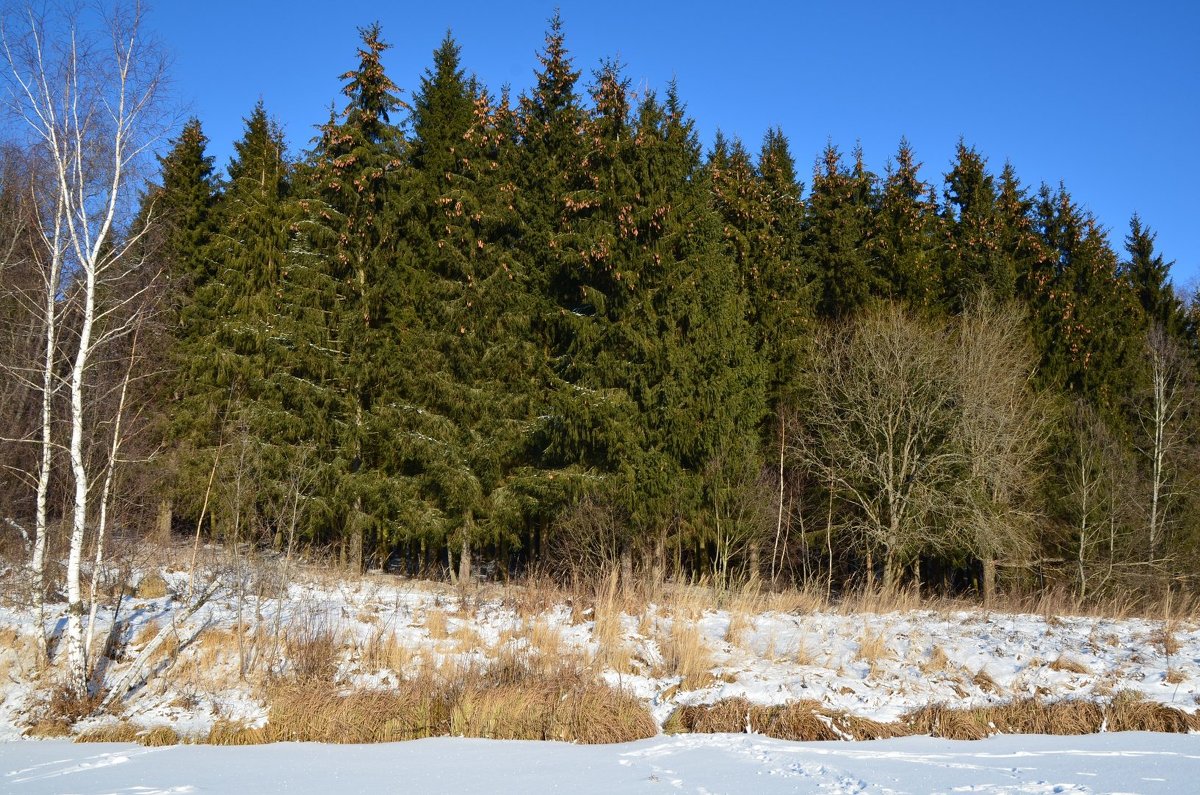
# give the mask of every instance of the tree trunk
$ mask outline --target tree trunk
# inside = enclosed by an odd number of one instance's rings
[[[458,582],[464,585],[470,581],[472,574],[472,553],[469,540],[465,535],[462,542],[458,573]]]
[[[621,548],[620,557],[620,575],[621,585],[623,589],[630,589],[633,585],[633,574],[632,551],[627,545]]]
[[[157,537],[161,543],[165,543],[169,541],[171,536],[173,520],[173,501],[169,498],[164,498],[160,500],[157,511],[155,524]]]
[[[990,608],[994,602],[997,566],[994,557],[989,554],[984,557],[982,561],[983,575],[983,603],[985,608]]]
[[[760,569],[761,565],[759,544],[755,542],[751,542],[749,553],[749,581],[756,584],[760,578]]]

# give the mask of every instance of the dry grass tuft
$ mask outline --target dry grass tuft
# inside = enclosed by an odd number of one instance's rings
[[[780,739],[799,741],[850,739],[859,740],[888,738],[904,733],[900,724],[884,724],[869,719],[828,710],[819,702],[808,700],[793,701],[783,705],[766,706],[753,704],[742,697],[723,700],[710,705],[684,706],[676,710],[664,724],[664,731],[671,733],[689,732],[700,733],[729,733],[754,732]]]
[[[662,670],[661,675],[681,677],[681,688],[690,690],[708,686],[713,680],[712,670],[714,663],[709,649],[699,629],[693,623],[677,619],[672,621],[668,632],[658,632],[657,640],[662,658]]]
[[[103,742],[126,743],[137,741],[138,735],[142,730],[137,726],[127,721],[120,722],[90,729],[81,733],[74,738],[75,743],[96,743]]]
[[[214,723],[204,741],[206,744],[226,746],[242,746],[263,744],[271,741],[272,735],[269,729],[262,727],[252,727],[246,724],[227,720],[220,720]]]
[[[892,659],[895,655],[888,645],[888,641],[882,632],[875,632],[866,628],[858,638],[858,646],[857,657],[870,665],[874,668],[877,664],[886,659]]]
[[[1175,668],[1169,668],[1164,676],[1164,681],[1169,684],[1180,684],[1187,679],[1186,675],[1179,669]]]
[[[1139,694],[1131,691],[1122,691],[1113,698],[1105,712],[1108,731],[1140,731],[1182,733],[1190,731],[1200,731],[1200,714],[1190,714],[1162,704],[1143,699]]]
[[[338,634],[323,614],[307,613],[298,618],[285,632],[284,645],[286,655],[292,666],[293,675],[299,680],[314,682],[332,682],[338,668],[339,646]]]
[[[424,627],[432,640],[443,640],[449,637],[449,629],[448,618],[445,611],[441,608],[431,607],[424,612]]]
[[[926,674],[946,672],[955,669],[942,646],[938,645],[934,645],[931,650],[928,659],[922,662],[919,666],[921,671]]]
[[[1050,663],[1048,667],[1052,670],[1057,671],[1062,671],[1084,675],[1089,675],[1093,672],[1081,662],[1065,655],[1060,655],[1057,659]]]
[[[613,743],[645,738],[657,734],[657,726],[641,702],[630,694],[593,681],[568,662],[558,661],[556,668],[531,666],[512,653],[486,667],[472,666],[439,670],[429,667],[391,691],[361,691],[339,694],[298,684],[276,687],[269,693],[270,717],[268,725],[254,736],[277,740],[346,743],[388,742],[448,734],[501,739],[549,739],[587,743]]]
[[[988,693],[1000,693],[1001,689],[998,684],[988,672],[985,666],[979,670],[972,678],[971,681],[975,686]]]
[[[137,598],[146,599],[155,599],[167,596],[169,592],[168,584],[161,574],[156,571],[151,571],[142,577],[137,586],[135,594]]]
[[[389,670],[398,674],[402,674],[413,658],[412,650],[397,639],[395,633],[381,629],[374,632],[361,649],[361,663],[366,670],[373,671]]]
[[[925,735],[956,740],[977,740],[986,738],[990,733],[987,713],[982,710],[956,709],[935,703],[919,709],[905,716],[901,722],[908,726],[912,734]]]
[[[139,734],[136,739],[141,745],[149,747],[161,747],[177,745],[182,741],[179,735],[174,729],[167,726],[156,726],[143,733]]]
[[[753,627],[753,622],[747,613],[741,610],[731,610],[729,614],[729,623],[723,640],[733,646],[741,646],[745,632]]]

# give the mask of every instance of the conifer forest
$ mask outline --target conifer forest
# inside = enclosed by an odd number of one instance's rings
[[[449,33],[418,76],[387,73],[388,30],[365,26],[337,96],[310,98],[318,133],[303,152],[289,151],[268,106],[246,107],[244,131],[227,165],[208,154],[203,119],[192,118],[150,143],[161,64],[140,53],[93,72],[56,68],[35,35],[6,36],[6,53],[27,124],[4,140],[0,164],[0,539],[35,559],[97,555],[106,532],[156,543],[224,543],[399,574],[456,580],[544,575],[570,582],[618,571],[622,578],[821,586],[834,593],[867,586],[977,599],[1054,589],[1078,597],[1194,589],[1200,568],[1197,297],[1174,287],[1150,218],[1096,219],[1066,185],[1036,185],[962,140],[951,163],[927,163],[902,139],[882,174],[869,171],[862,150],[833,141],[821,152],[791,152],[785,130],[769,129],[760,142],[699,138],[679,87],[635,91],[618,61],[578,64],[558,15],[551,19],[527,91],[494,90],[477,81]],[[63,85],[97,104],[62,115]],[[78,622],[85,600],[74,577],[71,620]]]

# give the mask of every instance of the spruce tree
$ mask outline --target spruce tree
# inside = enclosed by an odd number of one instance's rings
[[[838,318],[848,316],[865,306],[881,289],[880,279],[869,258],[869,239],[872,226],[874,177],[862,166],[861,151],[856,150],[854,167],[847,168],[837,147],[828,144],[814,169],[813,185],[804,219],[802,243],[805,260],[814,273],[817,289],[816,305],[819,315],[825,318]]]
[[[890,165],[882,188],[872,241],[872,255],[889,297],[902,302],[914,310],[927,312],[939,306],[943,288],[938,259],[941,221],[931,187],[919,177],[919,166],[907,141],[902,139],[894,163]]]
[[[559,448],[580,467],[601,475],[601,493],[630,519],[626,547],[654,548],[656,565],[661,566],[664,535],[673,515],[702,523],[715,488],[736,472],[757,471],[757,425],[764,411],[762,368],[753,347],[737,272],[722,246],[719,217],[712,211],[710,186],[704,181],[694,132],[673,87],[662,104],[651,94],[632,110],[627,85],[618,68],[610,62],[597,74],[593,92],[594,111],[587,127],[591,184],[570,196],[571,220],[563,248],[574,300],[565,313],[571,332],[559,358],[562,377],[571,385],[560,404]]]
[[[383,70],[382,53],[388,48],[377,23],[360,31],[359,67],[342,75],[347,106],[340,116],[324,126],[306,173],[305,192],[299,203],[306,216],[300,227],[305,255],[290,268],[292,304],[298,310],[296,339],[291,340],[300,371],[294,374],[309,394],[292,402],[312,423],[322,464],[323,510],[319,516],[340,543],[352,568],[362,568],[365,544],[385,545],[402,512],[415,504],[410,480],[404,477],[394,454],[400,429],[410,412],[403,400],[406,376],[418,371],[420,345],[407,344],[404,336],[416,330],[407,325],[415,271],[400,232],[406,186],[403,138],[390,118],[400,107],[398,89]]]
[[[1125,248],[1129,258],[1120,266],[1124,276],[1134,291],[1145,318],[1145,328],[1161,327],[1169,336],[1178,337],[1184,332],[1186,325],[1182,303],[1176,295],[1169,278],[1172,263],[1166,262],[1160,253],[1155,251],[1155,233],[1143,225],[1139,216],[1135,212],[1130,221],[1130,230],[1125,239]]]

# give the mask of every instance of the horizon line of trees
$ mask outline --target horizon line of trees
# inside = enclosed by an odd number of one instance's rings
[[[506,575],[537,567],[567,578],[619,567],[625,576],[708,577],[723,585],[755,576],[775,582],[917,584],[957,592],[1067,585],[1080,597],[1121,587],[1153,591],[1195,584],[1200,538],[1195,380],[1200,359],[1194,297],[1176,293],[1150,227],[1135,215],[1119,255],[1099,223],[1062,185],[1031,188],[963,142],[940,182],[929,181],[905,140],[882,175],[831,144],[818,156],[806,191],[783,131],[768,130],[758,153],[719,134],[705,153],[676,86],[635,96],[617,61],[603,61],[583,83],[554,16],[528,93],[495,95],[463,69],[459,47],[448,33],[407,104],[384,68],[380,26],[364,27],[356,66],[343,75],[344,108],[330,113],[310,151],[293,158],[261,100],[251,111],[224,175],[217,172],[199,119],[190,119],[158,160],[158,178],[99,257],[114,269],[98,295],[115,330],[86,373],[94,403],[73,412],[58,351],[78,345],[86,315],[77,268],[46,297],[47,207],[28,186],[48,177],[37,148],[15,141],[3,147],[0,222],[8,233],[0,289],[0,359],[10,374],[0,398],[5,475],[0,485],[0,517],[15,528],[67,520],[76,483],[103,493],[107,520],[148,533],[196,533],[231,543],[328,549],[355,570],[370,566],[467,578],[484,566]],[[82,436],[74,453],[36,442],[73,416]]]

